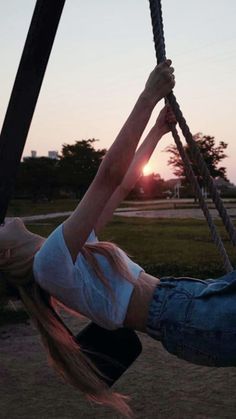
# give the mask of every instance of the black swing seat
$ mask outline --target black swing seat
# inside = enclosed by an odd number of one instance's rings
[[[76,336],[76,340],[82,347],[82,349],[86,355],[96,366],[100,370],[104,377],[102,378],[110,388],[120,377],[131,365],[136,359],[142,351],[142,345],[137,335],[133,330],[126,328],[120,328],[116,330],[107,330],[91,322]]]

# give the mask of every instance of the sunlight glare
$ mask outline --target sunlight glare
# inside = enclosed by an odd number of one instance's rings
[[[148,163],[143,167],[142,171],[144,176],[150,175],[153,171],[152,167],[151,167],[150,163]]]

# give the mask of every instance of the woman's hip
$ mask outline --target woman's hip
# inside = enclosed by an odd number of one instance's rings
[[[197,364],[213,366],[229,366],[236,365],[236,272],[230,273],[216,280],[204,280],[188,278],[162,278],[154,293],[152,302],[150,303],[147,325],[147,333],[155,339],[160,340],[165,348],[171,353],[186,360]]]

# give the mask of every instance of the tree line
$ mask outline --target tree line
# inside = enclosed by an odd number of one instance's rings
[[[58,159],[53,159],[46,157],[41,157],[37,158],[33,157],[24,158],[19,168],[15,190],[15,198],[29,198],[34,201],[43,200],[50,200],[60,197],[67,197],[80,198],[83,196],[97,172],[99,166],[106,153],[106,149],[95,149],[95,143],[99,140],[93,139],[77,141],[73,144],[63,144],[61,152]],[[214,178],[218,177],[228,181],[225,166],[218,166],[226,156],[225,151],[228,145],[222,141],[217,144],[215,138],[198,133],[194,137],[207,164],[211,175]],[[171,194],[171,184],[163,179],[157,174],[153,173],[148,176],[141,176],[129,197],[164,198]],[[181,179],[181,183],[185,191],[181,192],[190,196],[192,194],[183,163],[178,153],[176,146],[172,145],[164,150],[170,154],[168,164],[173,167],[173,174]],[[200,175],[195,161],[187,144],[184,149],[188,155],[195,174],[199,181],[200,185],[204,182]]]
[[[30,198],[34,201],[46,199],[50,201],[58,197],[68,197],[81,198],[89,186],[96,173],[101,162],[106,152],[106,149],[94,149],[94,143],[99,140],[93,139],[77,141],[73,144],[63,144],[61,152],[58,159],[53,159],[46,157],[27,157],[20,163],[15,190],[15,197],[22,198]]]

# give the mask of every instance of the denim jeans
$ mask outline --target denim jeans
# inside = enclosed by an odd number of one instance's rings
[[[184,277],[180,278],[166,277],[161,279],[155,290],[152,301],[149,308],[149,312],[147,324],[147,333],[155,339],[160,340],[165,348],[172,354],[192,363],[210,366],[221,367],[236,366],[236,271],[217,279],[212,279],[204,280]]]

